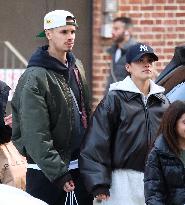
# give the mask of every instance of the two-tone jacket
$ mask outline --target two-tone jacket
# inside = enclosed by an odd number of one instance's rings
[[[146,99],[136,86],[129,76],[122,81],[112,84],[108,93],[97,107],[91,120],[86,136],[83,141],[81,149],[80,160],[80,170],[88,190],[91,192],[100,186],[110,187],[111,183],[111,172],[118,169],[130,169],[142,172],[144,172],[145,160],[150,146],[154,141],[163,112],[167,109],[169,103],[167,99],[162,93],[165,89],[157,85],[152,81],[150,81],[150,92]]]
[[[38,49],[31,59],[26,70],[20,78],[13,97],[12,102],[13,128],[13,134],[12,139],[14,144],[20,153],[30,159],[30,162],[38,165],[38,166],[50,181],[54,181],[64,175],[68,172],[68,165],[71,158],[72,140],[73,137],[79,137],[78,142],[80,143],[83,134],[78,133],[79,127],[76,127],[79,121],[75,122],[75,107],[73,98],[69,81],[69,71],[67,67],[59,61],[48,54],[47,50],[47,46]],[[85,107],[87,115],[89,114],[89,108],[88,91],[83,68],[70,52],[67,54],[68,60],[68,64],[74,64],[78,69],[81,77],[79,77],[81,84]],[[72,136],[75,134],[80,136]]]

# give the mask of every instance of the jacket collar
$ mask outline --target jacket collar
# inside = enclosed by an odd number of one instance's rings
[[[50,56],[48,52],[48,45],[40,47],[36,50],[36,51],[31,57],[28,63],[28,68],[34,66],[39,67],[43,67],[49,70],[55,71],[61,73],[66,73],[68,69],[67,69],[66,65],[65,65],[60,61],[54,57]],[[75,64],[76,59],[73,53],[68,51],[66,55],[68,63],[68,67],[73,67]]]
[[[134,97],[139,95],[137,94],[143,95],[136,85],[135,84],[131,79],[130,76],[128,76],[122,81],[121,81],[111,84],[109,90],[110,91],[114,90],[127,91],[127,96],[128,100],[133,98]],[[166,90],[163,87],[159,86],[156,84],[151,80],[150,81],[150,91],[147,97],[150,97],[148,96],[153,95],[160,100],[164,102],[165,102],[165,100],[163,95],[162,93]]]
[[[171,150],[165,139],[163,135],[160,135],[156,140],[154,146],[159,152],[165,154],[169,155],[173,156],[171,155],[175,156],[175,155]]]

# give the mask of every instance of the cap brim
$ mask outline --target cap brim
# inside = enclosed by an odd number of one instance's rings
[[[75,22],[66,22],[66,25],[72,25],[76,27],[78,30],[78,24]],[[35,36],[38,37],[42,37],[40,38],[45,37],[46,37],[45,32],[46,31],[43,31],[41,32]]]
[[[146,51],[145,53],[141,53],[136,56],[132,61],[133,62],[138,61],[142,56],[146,54],[150,55],[153,59],[154,61],[158,61],[158,56],[153,53],[148,52],[148,54]]]
[[[42,37],[40,38],[45,37],[46,37],[45,32],[46,31],[44,31],[40,32],[37,36],[36,34],[36,37]]]

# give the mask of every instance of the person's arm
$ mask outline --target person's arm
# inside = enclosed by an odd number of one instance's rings
[[[110,195],[109,191],[111,180],[111,172],[112,174],[111,165],[111,158],[112,152],[111,148],[112,136],[116,134],[116,126],[118,126],[119,116],[120,112],[115,110],[117,109],[114,106],[114,96],[108,95],[104,100],[100,102],[93,115],[90,121],[90,124],[87,131],[82,143],[79,163],[80,167],[80,171],[82,175],[83,179],[88,190],[90,192],[97,198],[102,199],[106,199]]]
[[[165,205],[166,200],[165,185],[164,177],[162,168],[159,160],[159,156],[157,154],[155,150],[152,150],[148,157],[147,163],[145,168],[144,179],[144,185],[145,201],[147,205]]]

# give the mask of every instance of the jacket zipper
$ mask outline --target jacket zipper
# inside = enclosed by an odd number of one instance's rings
[[[149,149],[151,145],[151,138],[150,125],[148,115],[149,117],[148,112],[148,105],[147,107],[148,102],[147,104],[148,100],[147,98],[146,100],[144,96],[144,101],[146,102],[145,104],[142,99],[142,102],[142,103],[144,107],[145,117],[146,121],[147,135],[147,148]]]

